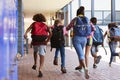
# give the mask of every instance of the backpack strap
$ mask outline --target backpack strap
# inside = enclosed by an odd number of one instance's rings
[[[79,19],[81,23],[82,26],[83,24],[83,22],[79,16],[77,17],[76,18],[74,24],[75,26],[77,22],[77,19]]]
[[[79,24],[83,25],[84,24],[81,18],[79,16],[78,18],[81,23]]]
[[[74,25],[75,27],[77,20],[77,16],[74,21]]]

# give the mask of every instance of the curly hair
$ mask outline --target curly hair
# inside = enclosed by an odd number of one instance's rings
[[[32,19],[35,21],[40,22],[46,22],[46,19],[44,15],[40,13],[39,14],[35,14]]]

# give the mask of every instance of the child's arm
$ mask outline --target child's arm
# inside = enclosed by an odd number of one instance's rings
[[[110,39],[114,41],[120,41],[120,36],[111,36]]]
[[[107,34],[107,30],[104,35],[104,40]]]

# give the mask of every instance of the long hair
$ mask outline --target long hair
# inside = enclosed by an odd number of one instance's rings
[[[57,26],[60,22],[61,24],[61,20],[57,19],[56,19],[54,23],[54,26]]]
[[[76,13],[77,16],[81,14],[84,15],[84,8],[85,10],[84,6],[80,6],[77,11],[77,15]]]

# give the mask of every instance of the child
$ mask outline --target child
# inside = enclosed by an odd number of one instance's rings
[[[92,38],[95,30],[95,26],[91,23],[93,22],[90,23],[92,31],[91,29],[91,35],[87,36],[87,41],[85,49],[85,58],[86,68],[88,68],[88,64],[89,62],[88,58],[89,56],[89,52],[90,52],[93,41],[93,39]]]
[[[100,55],[98,56],[97,57],[98,47],[100,45],[95,45],[93,44],[91,48],[91,53],[94,58],[94,61],[93,68],[97,68],[97,67],[96,63],[97,65],[100,61],[101,57]],[[96,27],[97,22],[97,18],[96,17],[92,17],[90,21],[92,22],[96,29],[97,31],[97,25]],[[93,33],[93,35],[94,35],[94,34]]]
[[[64,35],[64,31],[63,30],[64,26],[63,26],[61,21],[59,20],[55,20],[54,25],[54,27],[52,31],[51,43],[51,47],[56,48],[54,59],[53,63],[54,65],[58,65],[58,55],[60,51],[61,59],[61,69],[62,73],[66,73],[65,62],[65,50],[64,46],[65,44]],[[53,42],[52,43],[52,41],[53,41]]]
[[[87,37],[84,35],[85,36],[81,35],[82,34],[78,32],[83,30],[79,30],[80,28],[79,29],[77,25],[77,29],[75,25],[74,27],[75,20],[77,23],[76,19],[81,20],[83,23],[84,24],[80,23],[80,25],[84,25],[89,24],[89,20],[88,19],[85,15],[85,11],[84,13],[85,9],[84,6],[81,6],[77,9],[76,16],[74,19],[72,19],[70,23],[66,28],[67,31],[71,29],[73,29],[73,34],[74,34],[72,38],[72,42],[78,56],[79,65],[74,69],[78,70],[84,68],[84,74],[86,79],[89,79],[89,75],[88,70],[85,65],[84,49],[85,46],[87,41]]]
[[[111,55],[109,65],[110,67],[113,60],[114,55],[115,56],[119,56],[120,59],[120,53],[116,53],[117,41],[115,41],[111,38],[110,37],[110,30],[109,32],[110,28],[114,27],[118,27],[116,25],[116,23],[109,23],[108,26],[108,30],[105,32],[104,37],[105,38],[107,34],[107,36],[108,44],[110,49]]]
[[[39,72],[38,77],[42,77],[43,76],[42,71],[42,70],[44,63],[44,58],[46,51],[45,53],[46,47],[46,46],[48,42],[50,39],[51,35],[50,31],[48,27],[44,22],[46,22],[46,19],[44,15],[40,13],[36,14],[33,16],[33,18],[34,22],[29,26],[24,35],[25,40],[27,37],[28,32],[32,31],[31,32],[32,36],[31,35],[32,39],[32,43],[31,43],[33,47],[34,53],[33,52],[34,60],[34,65],[32,67],[33,70],[36,70],[37,64],[37,54],[39,51],[39,58],[40,56],[39,64],[40,62],[39,68]],[[46,35],[47,35],[47,38],[46,38],[40,41],[41,40],[37,40],[37,39],[41,39],[36,37],[38,36],[36,35],[37,33],[40,37],[41,34]],[[32,38],[34,37],[37,36],[35,37],[37,38]],[[40,38],[42,39],[42,37]]]

